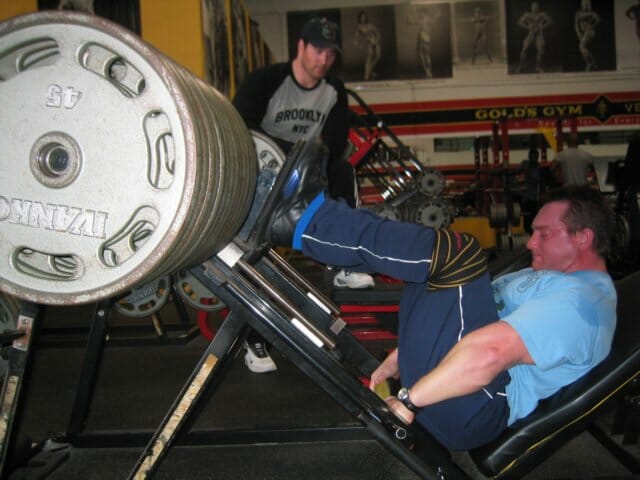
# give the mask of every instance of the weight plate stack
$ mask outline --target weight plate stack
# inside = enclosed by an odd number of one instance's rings
[[[181,298],[187,302],[192,307],[198,310],[209,311],[219,311],[227,306],[204,284],[188,270],[182,270],[175,276],[176,288]]]
[[[35,303],[64,305],[85,303],[116,296],[135,287],[206,260],[233,239],[248,213],[255,188],[257,170],[256,151],[250,134],[236,110],[223,95],[166,57],[131,32],[103,18],[71,12],[45,11],[14,18],[0,24],[0,133],[0,290]]]
[[[249,130],[255,146],[259,169],[269,168],[277,172],[279,172],[286,160],[286,156],[283,151],[273,139],[260,132]]]
[[[443,193],[445,186],[445,179],[443,174],[439,171],[435,169],[427,169],[419,174],[417,181],[417,189],[423,194],[430,197],[437,197]]]
[[[171,287],[170,280],[168,276],[138,286],[132,289],[130,293],[124,297],[120,298],[114,305],[115,310],[121,314],[130,317],[147,317],[159,311],[166,303],[169,297]]]
[[[415,212],[415,223],[421,224],[428,227],[439,228],[447,228],[450,224],[452,220],[452,215],[445,203],[437,200],[427,200],[429,201],[422,202]]]

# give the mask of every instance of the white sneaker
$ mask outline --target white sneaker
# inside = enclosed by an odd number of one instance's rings
[[[244,358],[245,364],[249,369],[251,371],[255,373],[265,373],[277,370],[277,366],[267,351],[265,343],[261,341],[249,344],[245,341],[246,354]]]
[[[374,278],[370,275],[365,273],[352,272],[347,270],[340,270],[335,276],[333,282],[334,286],[346,288],[357,289],[371,288],[375,286]]]

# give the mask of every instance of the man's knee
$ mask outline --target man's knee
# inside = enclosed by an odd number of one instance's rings
[[[435,238],[428,283],[430,288],[449,288],[463,285],[483,275],[487,270],[487,259],[477,239],[472,235],[465,233],[452,232],[442,229],[435,229]]]

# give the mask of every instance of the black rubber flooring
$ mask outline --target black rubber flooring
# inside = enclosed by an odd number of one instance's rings
[[[360,429],[358,423],[307,377],[277,352],[272,352],[280,370],[269,374],[253,374],[244,367],[241,354],[235,358],[217,387],[202,399],[201,406],[187,432],[169,452],[152,478],[165,479],[299,479],[416,479],[415,474]],[[197,336],[185,343],[155,344],[146,341],[126,346],[106,344],[87,421],[78,443],[63,450],[69,457],[54,470],[40,477],[46,467],[17,468],[8,478],[93,479],[118,479],[127,477],[136,464],[149,437],[162,420],[206,346],[204,338]],[[66,432],[84,353],[84,348],[58,342],[64,335],[57,334],[54,342],[44,334],[37,344],[17,429],[19,436],[40,442]],[[586,432],[525,478],[627,478],[631,474]]]
[[[272,353],[279,366],[277,373],[255,374],[245,369],[241,350],[223,376],[201,401],[188,431],[169,452],[153,478],[354,478],[407,479],[416,478],[409,469],[392,457],[359,426],[336,402],[276,351]],[[66,450],[71,456],[45,478],[58,479],[99,479],[126,478],[135,465],[149,438],[166,414],[206,346],[206,340],[198,337],[184,344],[125,346],[106,346],[85,428],[77,438],[78,445]],[[84,354],[81,347],[57,346],[51,342],[42,347],[36,348],[17,433],[36,442],[57,437],[67,429]],[[29,469],[22,467],[9,478],[21,478]]]

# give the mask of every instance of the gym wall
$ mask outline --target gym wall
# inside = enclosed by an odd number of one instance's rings
[[[182,0],[178,3],[174,0],[139,0],[140,8],[141,35],[143,39],[200,78],[204,78],[204,53],[202,37],[201,0]],[[0,20],[4,20],[14,16],[38,11],[38,0],[1,0],[0,5]]]

